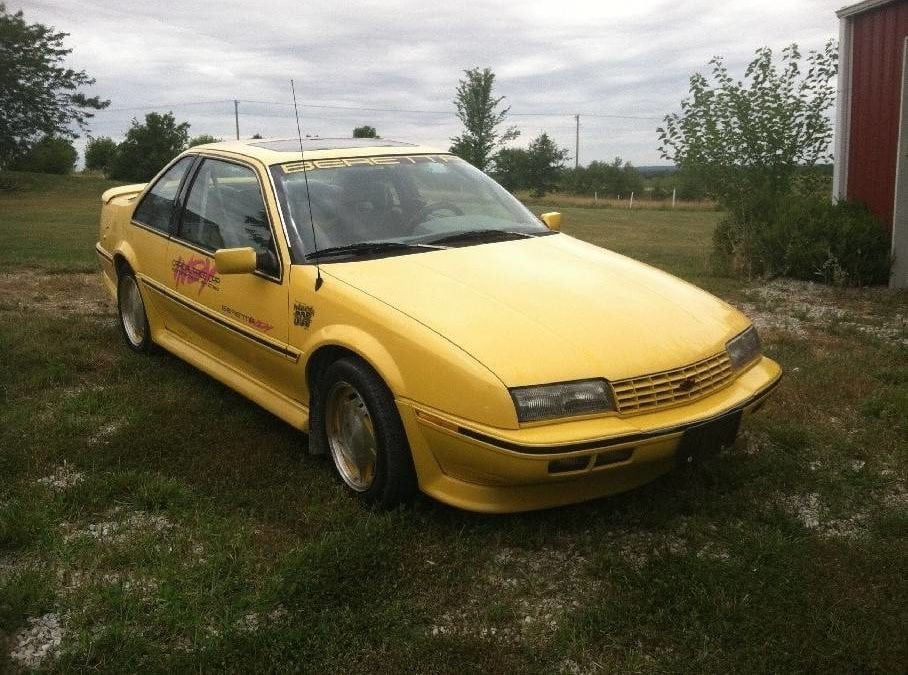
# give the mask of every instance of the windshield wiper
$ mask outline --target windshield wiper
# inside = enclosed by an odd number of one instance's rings
[[[486,239],[500,239],[504,237],[509,238],[533,238],[537,235],[523,232],[494,229],[479,229],[475,230],[470,230],[449,234],[430,241],[431,244],[439,244]]]
[[[376,242],[362,242],[340,246],[331,247],[319,250],[306,254],[306,259],[362,254],[391,252],[396,251],[428,249],[426,250],[441,250],[448,247],[430,244],[389,241],[380,241]]]

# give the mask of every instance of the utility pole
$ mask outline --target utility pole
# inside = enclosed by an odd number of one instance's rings
[[[240,139],[239,123],[238,108],[238,100],[234,99],[235,116],[236,136],[236,140]]]
[[[580,120],[580,115],[576,113],[575,118],[576,125],[575,136],[575,169],[579,168],[579,142]]]

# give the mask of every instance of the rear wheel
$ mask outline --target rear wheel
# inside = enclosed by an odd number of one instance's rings
[[[387,387],[368,365],[355,358],[343,358],[333,363],[327,368],[321,381],[320,394],[323,411],[321,423],[326,447],[331,456],[338,474],[347,487],[368,504],[383,507],[391,506],[412,498],[418,488],[411,455],[404,430],[391,393]]]
[[[121,331],[128,346],[136,352],[145,353],[150,352],[152,345],[150,330],[144,304],[136,277],[130,270],[126,269],[120,275],[118,279],[117,297],[118,313]]]

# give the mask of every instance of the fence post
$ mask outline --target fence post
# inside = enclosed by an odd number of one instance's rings
[[[594,203],[597,204],[598,204],[598,191],[594,191]]]
[[[676,188],[673,188],[672,197],[672,209],[676,208],[675,207],[676,201]]]
[[[236,131],[236,140],[240,139],[239,123],[238,110],[238,100],[234,100],[235,123]]]
[[[630,195],[629,201],[628,204],[628,210],[633,208],[634,194],[633,190]]]

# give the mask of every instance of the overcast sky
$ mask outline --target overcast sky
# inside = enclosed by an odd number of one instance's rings
[[[302,107],[302,132],[324,136],[349,136],[354,125],[372,124],[384,137],[422,142],[446,149],[460,128],[451,101],[463,68],[488,65],[496,74],[496,94],[505,96],[524,144],[543,130],[574,152],[574,113],[581,114],[580,163],[620,156],[638,165],[661,164],[655,130],[664,114],[677,109],[692,72],[705,69],[710,57],[722,54],[737,75],[761,44],[779,48],[796,41],[804,50],[819,47],[838,32],[834,11],[848,2],[841,0],[725,0],[547,1],[496,2],[385,0],[381,2],[220,0],[216,3],[183,1],[7,0],[8,10],[23,9],[26,20],[50,25],[69,34],[70,64],[98,79],[92,93],[111,99],[110,109],[95,116],[90,133],[121,139],[132,118],[150,111],[173,111],[178,120],[191,122],[191,135],[206,133],[229,139],[235,135],[233,99],[240,99],[240,136],[286,137],[297,133],[290,103],[289,78],[294,77],[300,104],[382,109],[386,111]]]

